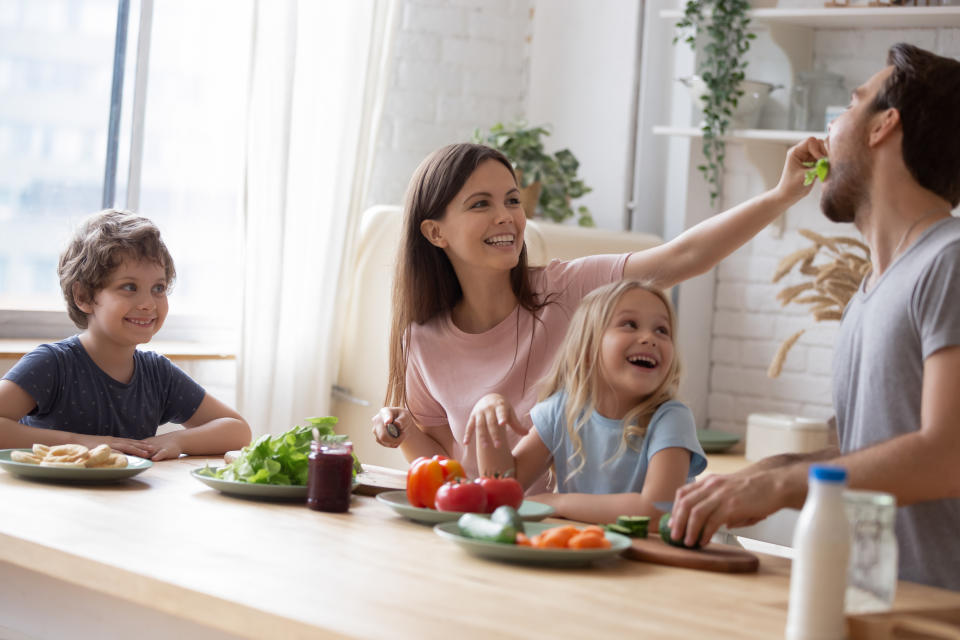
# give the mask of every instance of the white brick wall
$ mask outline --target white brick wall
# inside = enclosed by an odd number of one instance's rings
[[[475,128],[485,129],[498,122],[515,120],[523,117],[528,84],[532,0],[402,0],[391,69],[367,205],[400,203],[410,176],[421,160],[431,151],[446,144],[469,140]]]
[[[743,434],[748,414],[755,412],[782,412],[824,419],[831,415],[831,360],[838,322],[816,323],[806,311],[795,305],[782,309],[774,297],[782,286],[801,281],[790,276],[775,285],[769,281],[780,258],[809,243],[795,232],[799,227],[810,228],[828,235],[859,235],[853,225],[836,225],[827,221],[820,212],[818,190],[787,213],[785,234],[779,236],[769,228],[718,266],[712,340],[710,390],[708,401],[708,426]],[[940,54],[960,58],[960,29],[817,30],[814,35],[815,67],[843,74],[850,90],[884,66],[889,45],[904,40]],[[742,201],[764,190],[758,174],[748,162],[740,145],[729,145],[724,199],[729,204]],[[797,330],[808,329],[791,351],[779,379],[768,379],[765,372],[780,342]]]

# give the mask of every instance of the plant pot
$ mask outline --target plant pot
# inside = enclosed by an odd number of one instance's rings
[[[528,219],[534,218],[541,193],[542,185],[537,181],[520,190],[520,198],[525,214]]]

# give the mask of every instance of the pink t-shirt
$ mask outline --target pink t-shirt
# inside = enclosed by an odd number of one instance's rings
[[[542,300],[548,299],[552,302],[538,311],[539,321],[535,322],[532,313],[520,307],[492,329],[480,334],[468,334],[456,327],[448,312],[419,325],[412,324],[406,378],[406,390],[408,405],[418,423],[425,428],[450,426],[456,443],[452,456],[460,460],[469,476],[476,477],[478,473],[474,439],[467,448],[461,444],[470,412],[479,399],[489,393],[500,393],[509,401],[526,427],[531,427],[529,413],[537,399],[537,384],[546,374],[566,333],[572,315],[582,298],[594,288],[622,279],[628,254],[591,256],[570,261],[555,260],[545,267],[532,270],[532,286]],[[527,493],[543,492],[547,486],[545,476],[531,486]],[[521,437],[508,430],[509,443],[514,446]]]

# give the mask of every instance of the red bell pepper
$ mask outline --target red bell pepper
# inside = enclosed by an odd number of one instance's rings
[[[415,507],[435,509],[435,498],[437,490],[445,483],[455,477],[466,477],[461,464],[456,460],[440,455],[436,455],[431,458],[420,457],[413,461],[408,469],[406,490],[409,503]]]

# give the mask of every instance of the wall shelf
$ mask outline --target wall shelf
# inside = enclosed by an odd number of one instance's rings
[[[722,138],[727,141],[740,142],[748,142],[753,141],[773,143],[780,143],[787,146],[791,146],[809,137],[825,137],[827,132],[816,132],[764,129],[734,129]],[[654,134],[659,135],[689,137],[702,137],[702,131],[696,127],[662,126],[654,126],[653,130]]]
[[[799,27],[836,29],[867,28],[927,28],[960,27],[960,6],[930,7],[865,7],[801,9],[785,8],[760,8],[749,11],[749,15],[755,24],[778,25],[787,25]],[[682,18],[683,14],[682,10],[664,10],[659,13],[662,18],[677,20]]]

